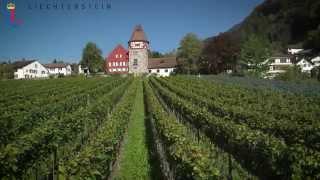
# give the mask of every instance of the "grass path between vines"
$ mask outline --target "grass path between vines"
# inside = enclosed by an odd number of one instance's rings
[[[144,105],[143,96],[142,82],[140,80],[140,84],[135,101],[134,109],[129,123],[127,132],[123,146],[121,154],[119,161],[119,168],[115,174],[114,179],[150,179],[150,173],[151,169],[150,165],[148,161],[148,148],[146,144],[146,131],[144,119],[145,119]]]

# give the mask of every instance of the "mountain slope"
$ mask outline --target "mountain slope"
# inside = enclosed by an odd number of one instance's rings
[[[227,32],[234,37],[240,40],[245,40],[249,34],[256,33],[254,34],[264,35],[273,43],[278,44],[285,48],[289,44],[300,44],[304,42],[307,38],[310,31],[315,30],[319,27],[320,21],[320,0],[267,0],[255,8],[251,14],[242,22],[236,25]]]

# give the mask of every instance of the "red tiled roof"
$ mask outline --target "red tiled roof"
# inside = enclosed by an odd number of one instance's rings
[[[111,53],[110,52],[106,59],[106,62],[113,61],[128,61],[129,57],[128,56],[128,52],[123,46],[119,44],[120,45],[118,45],[113,49]],[[117,53],[119,56],[121,53],[122,57],[120,58],[121,57],[116,58]]]
[[[148,68],[150,69],[167,68],[173,68],[177,66],[177,64],[176,57],[167,57],[163,58],[150,58],[148,62]]]
[[[144,33],[143,29],[141,25],[137,25],[134,29],[134,30],[129,41],[129,42],[134,41],[143,41],[148,42],[148,40],[145,33]]]

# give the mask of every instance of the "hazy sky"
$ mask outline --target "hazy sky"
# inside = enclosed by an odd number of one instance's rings
[[[227,30],[244,19],[253,9],[253,8],[264,0],[153,0],[12,0],[16,5],[15,18],[22,21],[22,25],[14,26],[10,25],[9,13],[6,7],[8,0],[0,0],[0,60],[11,58],[10,59],[14,60],[22,58],[33,59],[37,59],[44,63],[51,61],[55,58],[64,60],[68,62],[78,62],[81,57],[82,50],[88,41],[95,42],[102,51],[104,58],[119,43],[127,47],[127,42],[131,35],[133,28],[136,24],[141,24],[145,31],[150,42],[151,49],[162,52],[166,52],[178,47],[179,42],[184,35],[189,32],[194,32],[201,38],[206,38]],[[111,9],[107,8],[107,4],[111,4]],[[63,3],[64,9],[60,8]]]

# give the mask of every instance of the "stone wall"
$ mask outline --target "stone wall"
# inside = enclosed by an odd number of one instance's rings
[[[148,53],[147,49],[130,49],[129,47],[129,73],[132,73],[137,75],[139,74],[148,73]],[[137,61],[137,65],[134,65],[135,58]]]

